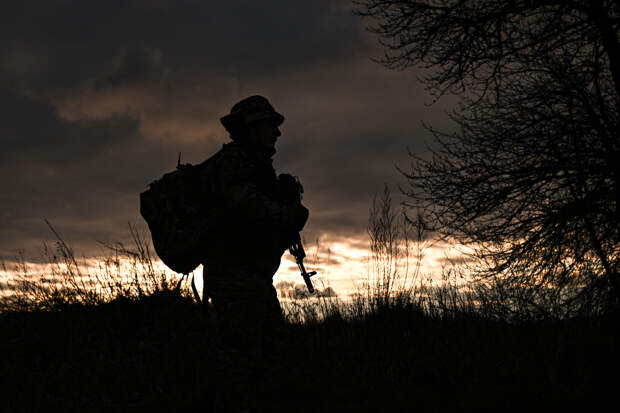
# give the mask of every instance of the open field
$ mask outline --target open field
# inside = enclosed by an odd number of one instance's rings
[[[450,411],[556,410],[567,406],[589,409],[613,397],[620,360],[617,350],[620,336],[619,320],[613,316],[585,319],[515,323],[485,320],[472,313],[425,314],[414,306],[388,306],[346,320],[333,309],[330,317],[301,324],[289,323],[284,343],[258,386],[259,399],[256,408],[260,411]],[[226,368],[221,363],[210,318],[190,298],[164,291],[137,299],[119,299],[97,306],[70,305],[60,311],[7,313],[0,315],[2,398],[2,411],[203,411],[211,406],[226,379]]]
[[[553,305],[541,312],[537,303],[500,300],[500,291],[461,289],[455,272],[439,287],[426,286],[414,270],[413,277],[399,273],[398,255],[392,253],[371,259],[375,275],[352,299],[344,300],[328,296],[281,300],[288,323],[269,359],[258,363],[254,411],[346,412],[351,411],[555,411],[578,408],[590,411],[615,397],[616,375],[620,367],[620,317],[617,311],[602,312],[587,306],[576,312],[553,312]],[[63,411],[95,412],[126,411],[212,411],[228,391],[231,375],[229,355],[219,342],[212,315],[195,302],[187,285],[177,292],[174,281],[154,264],[146,239],[133,232],[135,243],[133,250],[118,245],[96,273],[83,272],[70,249],[59,237],[52,263],[54,283],[30,279],[15,280],[15,292],[0,302],[0,378],[0,411],[16,412]],[[129,259],[130,266],[115,265],[121,258]]]

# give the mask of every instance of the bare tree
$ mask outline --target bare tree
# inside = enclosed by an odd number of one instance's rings
[[[431,129],[438,142],[429,160],[413,154],[412,171],[405,173],[409,183],[407,192],[412,206],[423,209],[442,237],[472,246],[479,260],[478,275],[495,277],[499,274],[519,285],[535,286],[539,290],[569,286],[580,293],[570,299],[603,292],[616,300],[620,300],[619,255],[620,245],[619,212],[620,138],[619,112],[620,94],[620,1],[598,0],[454,0],[400,1],[368,0],[358,2],[358,13],[374,20],[370,30],[378,35],[386,50],[383,62],[387,67],[402,69],[414,66],[425,70],[423,81],[436,94],[454,93],[463,99],[452,117],[461,130],[450,134]]]

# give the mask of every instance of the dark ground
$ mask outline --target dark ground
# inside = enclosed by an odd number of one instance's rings
[[[475,316],[463,314],[447,319],[432,318],[412,309],[384,310],[362,319],[347,322],[338,316],[304,325],[290,325],[288,342],[272,369],[258,385],[260,397],[254,410],[267,412],[386,411],[438,412],[447,411],[552,411],[580,409],[594,411],[606,401],[617,403],[620,328],[616,317],[549,322],[532,322],[514,325],[480,319]],[[208,411],[216,395],[220,372],[208,319],[191,300],[168,294],[158,294],[136,301],[122,300],[95,307],[72,307],[56,312],[0,314],[0,381],[0,411],[13,412],[69,411],[82,412],[147,412]]]

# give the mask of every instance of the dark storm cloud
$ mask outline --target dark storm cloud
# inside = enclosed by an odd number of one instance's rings
[[[95,88],[102,89],[121,86],[127,84],[138,84],[156,82],[161,80],[166,74],[163,64],[162,53],[158,50],[144,49],[127,51],[125,49],[122,54],[114,61],[111,72],[100,81],[95,84]]]
[[[99,73],[103,62],[115,56],[121,47],[130,49],[143,48],[160,49],[177,68],[227,73],[236,78],[255,77],[257,73],[274,72],[286,72],[307,63],[321,61],[327,64],[356,55],[364,55],[368,44],[360,40],[359,21],[351,16],[350,5],[345,1],[278,1],[258,2],[249,0],[229,2],[181,1],[119,1],[91,2],[60,0],[25,1],[3,5],[2,44],[8,56],[31,54],[48,63],[38,69],[37,85],[44,87],[73,86]]]
[[[306,190],[306,202],[313,213],[304,235],[311,240],[320,237],[327,241],[364,234],[372,194],[381,191],[385,182],[394,184],[400,179],[393,165],[407,165],[406,146],[417,149],[426,132],[419,126],[420,120],[445,119],[435,107],[432,112],[423,104],[429,101],[411,72],[392,72],[369,60],[381,54],[347,1],[206,2],[202,1],[116,1],[94,2],[50,0],[14,2],[5,6],[0,20],[0,144],[0,171],[6,178],[0,198],[0,251],[10,255],[16,248],[36,249],[49,234],[42,219],[46,217],[85,254],[98,252],[95,240],[127,241],[127,221],[141,223],[137,208],[137,196],[147,183],[174,167],[179,151],[185,163],[202,161],[228,140],[218,120],[237,100],[254,93],[265,94],[286,117],[274,164],[279,172],[291,172],[301,177]]]

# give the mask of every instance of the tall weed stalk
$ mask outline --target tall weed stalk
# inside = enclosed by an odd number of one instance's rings
[[[117,299],[137,299],[164,290],[171,290],[175,284],[171,278],[172,274],[164,269],[158,269],[154,262],[150,240],[134,226],[129,223],[129,229],[133,244],[131,248],[119,243],[103,244],[108,253],[106,257],[97,261],[94,267],[87,268],[79,263],[73,250],[51,224],[46,220],[48,226],[56,238],[53,247],[44,244],[44,260],[47,264],[45,273],[32,273],[23,253],[19,254],[14,264],[13,278],[7,281],[6,289],[13,292],[0,302],[0,311],[30,311],[60,309],[73,305],[97,305]]]

